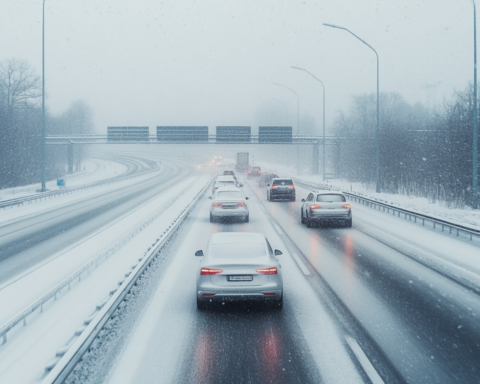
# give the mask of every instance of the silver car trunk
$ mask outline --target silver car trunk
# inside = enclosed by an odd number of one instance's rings
[[[268,283],[272,277],[276,277],[278,275],[269,275],[261,274],[256,271],[257,269],[274,267],[279,268],[278,262],[267,255],[264,256],[256,257],[255,258],[249,257],[222,258],[222,257],[209,258],[207,262],[209,268],[215,268],[222,269],[223,272],[215,275],[210,275],[211,283],[217,286],[235,287],[264,285]],[[245,276],[252,277],[252,280],[245,280],[241,281],[237,280],[229,280],[229,276]]]

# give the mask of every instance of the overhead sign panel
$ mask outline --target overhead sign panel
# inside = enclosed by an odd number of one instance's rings
[[[149,141],[149,126],[137,126],[133,127],[125,126],[119,126],[117,127],[108,127],[107,136],[107,141]]]
[[[166,142],[208,142],[208,126],[157,126],[157,141]]]
[[[259,143],[292,143],[292,126],[259,126]]]
[[[251,143],[251,126],[216,126],[216,143]]]

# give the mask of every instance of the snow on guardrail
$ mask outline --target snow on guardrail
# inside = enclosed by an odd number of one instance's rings
[[[112,183],[126,180],[154,171],[156,168],[152,169],[147,169],[141,172],[132,175],[122,176],[118,176],[105,180],[88,183],[78,187],[68,187],[61,190],[49,191],[12,199],[5,200],[0,202],[0,208],[4,209],[8,207],[11,207],[23,205],[25,203],[31,203],[37,200],[48,199],[62,195],[69,194],[96,187],[106,185]]]
[[[22,321],[24,326],[27,325],[27,317],[40,308],[40,312],[43,312],[43,305],[52,299],[56,300],[59,293],[66,288],[70,291],[70,285],[76,280],[80,281],[83,274],[96,267],[103,261],[109,257],[155,220],[181,196],[186,191],[195,183],[192,182],[175,196],[164,204],[126,234],[89,262],[80,268],[70,276],[58,284],[45,294],[5,324],[0,329],[0,338],[2,338],[2,345],[7,342],[7,333]]]
[[[179,214],[172,222],[166,231],[161,235],[157,241],[135,265],[125,274],[125,278],[118,283],[118,289],[112,290],[109,295],[101,304],[97,305],[97,309],[89,318],[84,321],[84,326],[77,330],[75,334],[77,338],[74,342],[58,351],[54,360],[46,366],[46,371],[48,372],[47,376],[43,379],[42,384],[59,384],[63,382],[73,370],[84,354],[101,331],[106,323],[144,272],[152,263],[154,259],[160,255],[162,249],[179,227],[215,178],[213,176],[192,200]]]
[[[436,229],[437,226],[441,227],[443,232],[445,228],[449,229],[449,233],[456,231],[457,238],[461,232],[466,233],[471,242],[473,240],[473,236],[480,237],[480,230],[431,216],[395,206],[386,202],[381,201],[350,192],[343,191],[338,188],[323,184],[313,184],[300,179],[294,179],[294,182],[299,185],[302,185],[308,188],[328,190],[337,190],[342,192],[349,199],[360,202],[364,205],[371,207],[374,209],[382,209],[388,213],[392,212],[393,215],[397,214],[399,218],[404,214],[404,219],[408,219],[417,223],[417,219],[422,220],[422,225],[425,225],[425,221],[433,223],[433,229]]]

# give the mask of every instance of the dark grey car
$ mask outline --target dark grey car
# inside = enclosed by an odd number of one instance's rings
[[[267,201],[282,200],[295,201],[296,196],[295,193],[295,187],[292,179],[286,178],[274,178],[267,186]]]

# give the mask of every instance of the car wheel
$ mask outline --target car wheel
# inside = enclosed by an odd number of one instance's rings
[[[244,220],[245,223],[249,223],[249,215],[247,215]]]
[[[213,223],[215,222],[215,218],[211,215],[213,214],[210,214],[210,222]]]
[[[352,219],[347,219],[349,220],[345,220],[345,227],[350,228],[352,227]]]
[[[305,219],[303,213],[303,208],[301,211],[301,224],[305,224]]]
[[[312,221],[307,217],[305,217],[305,221],[307,228],[312,228]]]
[[[197,298],[197,309],[199,310],[203,310],[207,309],[207,303],[203,301],[202,301]]]

